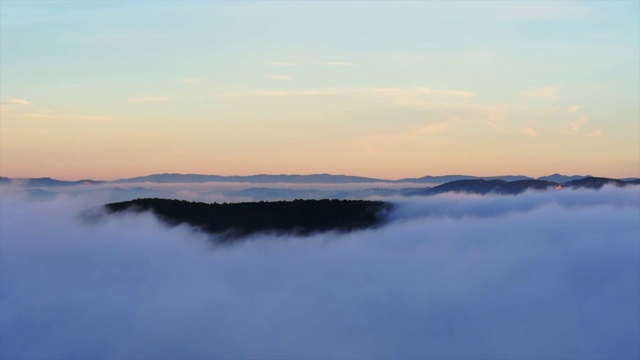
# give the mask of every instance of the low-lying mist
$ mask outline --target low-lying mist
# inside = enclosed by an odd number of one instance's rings
[[[79,212],[108,198],[103,193],[60,194],[38,201],[18,192],[4,192],[0,204],[0,359],[207,359],[211,358],[346,359],[388,359],[392,358],[453,359],[624,359],[640,357],[640,186],[599,190],[567,190],[509,196],[442,195],[422,198],[390,198],[397,206],[385,227],[345,234],[330,233],[306,237],[256,236],[232,246],[214,246],[207,236],[185,226],[169,228],[147,213],[112,217],[91,225],[79,220]]]

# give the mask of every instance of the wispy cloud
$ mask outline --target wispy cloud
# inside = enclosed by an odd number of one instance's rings
[[[534,129],[530,127],[527,127],[525,130],[526,134],[532,137],[536,137],[538,136],[538,132]]]
[[[5,100],[0,100],[0,109],[2,112],[2,119],[8,122],[19,121],[24,121],[28,122],[32,121],[61,122],[95,122],[112,121],[117,119],[109,116],[81,113],[77,113],[72,110],[61,112],[58,108],[34,104],[24,99],[14,98],[10,98]]]
[[[421,96],[442,96],[462,98],[469,98],[477,96],[473,92],[462,90],[438,89],[423,87],[417,87],[415,88],[375,88],[371,90],[371,93],[375,95],[379,95],[402,98]]]
[[[425,100],[430,100],[465,99],[472,98],[476,96],[474,92],[462,90],[442,89],[437,89],[425,87],[418,87],[416,88],[324,88],[318,89],[280,90],[262,90],[257,92],[258,95],[275,97],[280,96],[299,96],[322,95],[347,95],[359,97],[384,97],[406,105],[417,103],[421,104]],[[288,76],[269,74],[264,77],[280,80],[289,80]],[[451,103],[438,103],[443,107],[447,107]]]
[[[583,115],[582,115],[575,121],[570,124],[571,130],[574,132],[578,130],[584,125],[588,122],[588,117]]]
[[[136,44],[154,41],[162,41],[167,39],[162,34],[156,33],[121,32],[119,33],[110,33],[96,34],[81,36],[79,40],[87,43],[104,44]]]
[[[411,103],[422,99],[435,98],[454,98],[463,99],[475,97],[475,93],[469,91],[445,89],[436,89],[425,87],[418,87],[416,88],[334,88],[310,89],[305,89],[288,91],[272,90],[266,90],[258,91],[258,95],[272,97],[295,96],[332,95],[346,95],[366,97],[384,97],[407,103]]]
[[[442,122],[440,123],[430,124],[416,129],[406,135],[406,140],[414,140],[423,137],[438,133],[446,130],[450,126],[450,122]]]
[[[415,126],[401,130],[391,130],[383,132],[377,132],[363,135],[354,141],[352,145],[356,151],[368,153],[378,152],[381,149],[393,149],[399,146],[403,147],[411,143],[423,143],[431,138],[439,136],[437,134],[455,129],[455,124],[459,119],[450,119],[423,125]]]
[[[273,66],[280,66],[284,67],[293,66],[297,66],[302,65],[301,63],[283,62],[273,62],[268,64],[268,65]]]
[[[538,121],[532,121],[538,131],[542,131],[548,133],[559,134],[572,137],[579,136],[597,137],[602,135],[602,129],[589,129],[585,129],[585,125],[589,124],[589,117],[585,115],[581,115],[574,119],[556,122],[552,125],[543,123]],[[529,133],[528,128],[525,132]]]
[[[591,132],[592,133],[587,134],[587,136],[592,137],[597,137],[601,136],[603,132],[602,131],[601,129],[596,129]]]
[[[107,116],[94,115],[76,114],[63,114],[47,112],[34,112],[22,114],[24,118],[38,120],[45,120],[68,121],[87,121],[94,122],[113,121],[114,118]]]
[[[191,85],[199,83],[200,81],[196,79],[192,78],[183,78],[179,80],[181,83]]]
[[[264,77],[265,78],[273,80],[286,81],[294,80],[292,76],[277,74],[265,74]]]
[[[459,108],[466,100],[477,96],[472,92],[463,90],[445,89],[437,89],[426,87],[416,87],[414,88],[375,88],[362,91],[361,96],[387,98],[394,105],[424,110],[431,109],[436,109]]]
[[[290,91],[268,90],[260,91],[257,93],[261,96],[270,97],[282,97],[305,96],[328,95],[333,95],[348,94],[349,91],[327,88],[329,89],[320,89],[300,90]]]
[[[497,14],[499,18],[506,20],[523,21],[558,20],[562,20],[582,18],[588,15],[590,11],[589,9],[571,2],[539,2],[517,2],[505,3],[505,6],[501,6]]]
[[[62,113],[53,109],[38,107],[34,109],[33,107],[18,107],[2,106],[3,116],[3,120],[30,121],[64,122],[96,122],[111,121],[116,120],[110,116],[70,113],[68,112]]]
[[[496,131],[502,134],[506,134],[509,132],[501,126],[491,121],[488,121],[484,123]]]
[[[3,103],[13,105],[29,105],[30,103],[30,102],[24,99],[16,98],[12,98],[3,102]]]
[[[559,94],[559,86],[555,85],[547,85],[526,90],[520,93],[520,96],[527,98],[536,97],[542,98],[553,99],[557,98]]]
[[[576,105],[567,108],[567,112],[571,113],[575,113],[582,109],[583,106],[581,105]]]
[[[168,97],[162,96],[145,96],[147,97],[134,98],[130,98],[126,101],[132,103],[160,103],[168,101]]]
[[[326,62],[318,63],[315,65],[330,66],[353,66],[358,65],[357,63],[347,62],[343,62],[337,61],[339,62]]]
[[[359,64],[351,62],[335,61],[328,62],[272,62],[267,65],[274,66],[288,67],[297,66],[355,66]]]

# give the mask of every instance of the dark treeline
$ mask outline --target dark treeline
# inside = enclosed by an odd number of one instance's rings
[[[179,200],[148,198],[108,204],[105,206],[109,212],[119,212],[127,210],[138,211],[152,211],[163,221],[173,226],[185,223],[195,226],[210,234],[216,234],[227,240],[262,232],[307,235],[318,232],[335,231],[345,232],[378,226],[384,218],[384,214],[393,207],[390,203],[379,201],[353,200],[306,200],[212,204]]]
[[[591,189],[599,189],[607,185],[614,185],[618,187],[623,187],[631,185],[640,185],[640,180],[636,179],[626,181],[617,179],[590,177],[585,178],[562,183],[563,184],[551,181],[528,179],[528,180],[507,181],[499,179],[488,180],[482,179],[469,179],[453,181],[430,188],[418,189],[408,189],[401,191],[402,195],[408,196],[417,195],[429,196],[452,192],[456,192],[483,195],[487,194],[508,195],[517,195],[527,191],[543,191],[551,189],[558,189],[567,188],[578,189],[582,188]]]
[[[568,182],[564,184],[565,187],[578,188],[599,189],[606,185],[614,185],[618,187],[624,187],[630,185],[640,185],[640,179],[624,180],[596,177],[588,177],[576,180]]]

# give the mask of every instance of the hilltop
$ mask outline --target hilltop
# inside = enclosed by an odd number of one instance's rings
[[[217,235],[224,241],[236,239],[259,233],[268,233],[302,235],[331,231],[346,232],[380,226],[387,212],[393,207],[390,203],[379,201],[351,200],[303,200],[264,202],[226,203],[222,204],[151,198],[106,204],[105,209],[110,213],[129,211],[139,212],[150,211],[166,224],[174,226],[184,223],[195,227],[209,234]]]

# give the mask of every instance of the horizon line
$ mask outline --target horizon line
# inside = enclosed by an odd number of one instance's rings
[[[519,177],[526,177],[532,179],[556,175],[570,177],[578,176],[585,177],[602,177],[614,179],[619,179],[640,178],[640,176],[628,176],[616,177],[588,174],[571,174],[569,175],[557,172],[550,174],[538,176],[533,176],[521,174],[483,175],[476,175],[460,173],[449,173],[442,175],[426,175],[414,177],[388,178],[341,174],[337,173],[310,173],[306,174],[292,173],[260,173],[245,175],[225,175],[201,173],[158,172],[145,175],[140,175],[128,177],[121,177],[109,179],[101,179],[88,177],[78,178],[62,178],[47,176],[6,176],[0,174],[0,178],[15,179],[48,179],[73,182],[74,181],[86,181],[111,182],[158,175],[206,176],[215,176],[223,178],[236,177],[275,176],[299,176],[303,177],[314,176],[320,176],[353,177],[372,180],[389,181],[415,180],[428,177],[465,176],[479,178]]]

